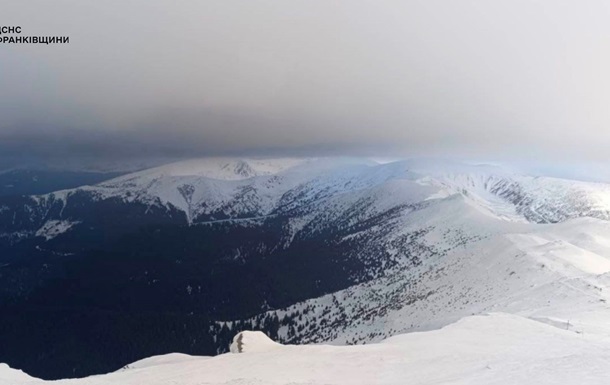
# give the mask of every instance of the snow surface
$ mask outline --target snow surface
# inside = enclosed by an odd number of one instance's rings
[[[229,353],[211,358],[202,357],[176,356],[170,361],[153,362],[145,366],[136,366],[104,375],[74,380],[63,380],[52,382],[57,385],[160,384],[202,385],[207,384],[242,385],[279,384],[309,385],[336,384],[366,385],[375,384],[479,384],[483,385],[544,384],[555,385],[610,384],[610,339],[580,334],[519,316],[499,313],[468,317],[439,330],[401,335],[376,344],[352,346],[338,346],[318,345],[296,346],[275,345],[273,349],[256,349],[256,344],[265,346],[274,342],[253,337],[254,352]],[[12,385],[43,384],[47,382],[30,378],[15,370],[0,365],[0,384]]]
[[[281,347],[281,345],[274,342],[261,331],[244,331],[235,335],[230,346],[230,353],[257,353],[271,351]]]

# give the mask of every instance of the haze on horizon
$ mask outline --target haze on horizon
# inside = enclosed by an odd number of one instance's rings
[[[214,155],[309,155],[446,156],[547,161],[602,162],[610,160],[606,146],[610,143],[610,4],[600,0],[586,2],[541,0],[459,1],[323,1],[319,0],[179,1],[143,0],[97,2],[0,0],[0,25],[22,25],[23,35],[71,36],[67,45],[0,44],[0,86],[3,96],[0,106],[0,163],[3,167],[31,162],[89,159],[181,158]]]

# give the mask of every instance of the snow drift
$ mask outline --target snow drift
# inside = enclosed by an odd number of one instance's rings
[[[160,384],[194,385],[295,384],[309,385],[330,384],[368,385],[373,384],[462,384],[501,385],[524,384],[605,385],[610,383],[610,373],[607,369],[610,361],[610,339],[594,335],[585,335],[514,315],[495,313],[490,315],[468,317],[439,330],[395,336],[380,343],[354,346],[330,346],[320,345],[286,346],[273,343],[260,333],[246,332],[239,334],[248,354],[227,353],[213,358],[184,356],[172,356],[168,359],[158,358],[143,366],[137,365],[110,374],[75,380],[63,380],[52,383],[59,385]],[[0,365],[0,385],[34,385],[47,383]]]

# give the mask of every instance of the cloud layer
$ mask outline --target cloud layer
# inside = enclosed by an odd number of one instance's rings
[[[609,160],[610,126],[610,5],[605,1],[580,2],[559,0],[463,1],[325,1],[321,0],[175,1],[145,0],[96,2],[31,0],[27,2],[5,1],[2,7],[2,25],[21,25],[24,35],[71,36],[69,45],[0,45],[0,83],[3,95],[0,111],[0,157],[6,160],[77,158],[185,157],[226,154],[315,153],[398,155],[441,155],[483,157]]]

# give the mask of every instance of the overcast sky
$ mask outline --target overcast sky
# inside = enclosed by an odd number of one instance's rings
[[[249,154],[341,154],[397,156],[439,155],[484,158],[610,160],[610,6],[608,1],[516,0],[335,1],[325,0],[166,1],[0,0],[0,25],[21,25],[23,36],[70,36],[69,45],[0,44],[0,157],[16,161],[88,157],[104,159]]]

